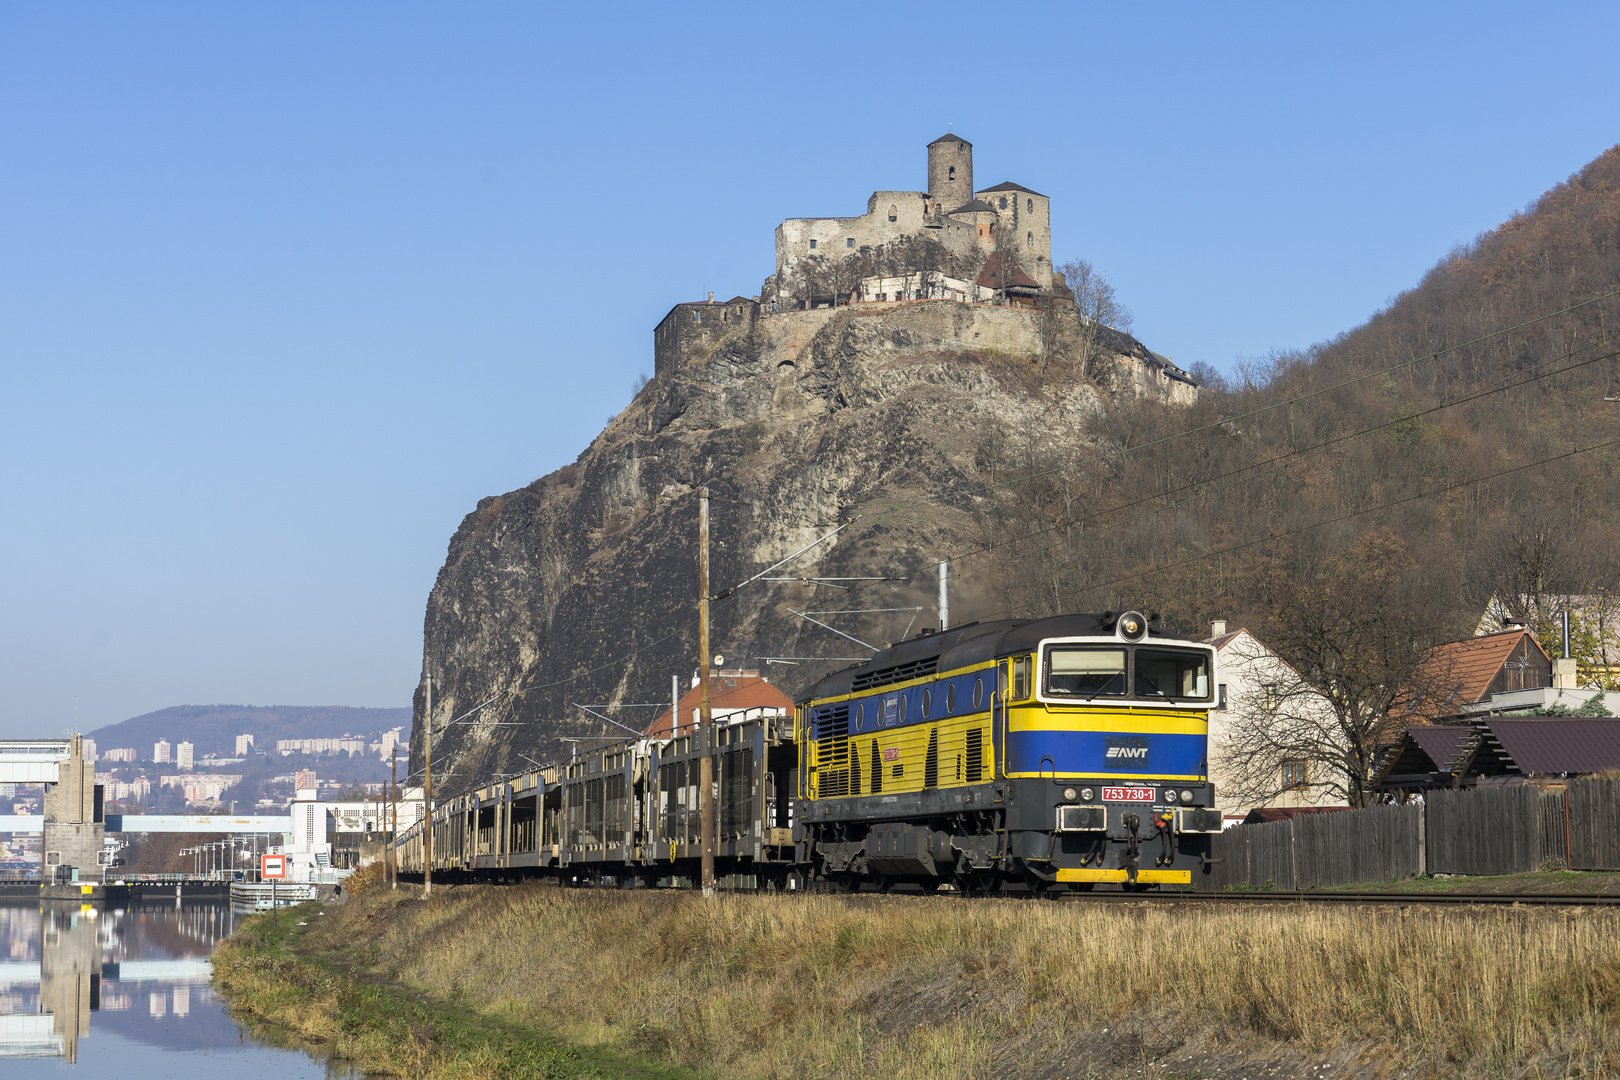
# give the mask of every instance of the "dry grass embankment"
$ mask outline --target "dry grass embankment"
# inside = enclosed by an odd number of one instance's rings
[[[1620,914],[1597,910],[1271,907],[1213,908],[1195,904],[1093,905],[875,897],[723,897],[708,903],[689,893],[597,893],[538,886],[440,888],[423,904],[414,889],[372,890],[311,924],[303,948],[345,954],[362,970],[505,1020],[540,1023],[576,1045],[609,1047],[728,1077],[934,1077],[1135,1075],[1252,1076],[1261,1065],[1281,1075],[1311,1075],[1325,1061],[1340,1075],[1410,1066],[1422,1075],[1620,1075]]]

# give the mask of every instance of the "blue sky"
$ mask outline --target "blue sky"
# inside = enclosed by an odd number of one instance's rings
[[[708,6],[57,4],[0,2],[0,736],[57,734],[180,703],[404,705],[419,672],[422,608],[452,530],[480,496],[516,488],[575,458],[651,367],[651,329],[674,301],[757,292],[772,263],[772,229],[783,216],[860,213],[872,189],[923,187],[923,146],[948,127],[974,142],[980,185],[1011,179],[1052,196],[1055,259],[1087,258],[1114,281],[1150,348],[1217,366],[1330,337],[1364,319],[1453,247],[1498,223],[1620,139],[1620,90],[1604,51],[1620,34],[1614,5],[1324,5]]]

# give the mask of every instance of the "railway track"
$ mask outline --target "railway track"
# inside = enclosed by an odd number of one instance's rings
[[[1270,891],[1266,892],[1164,892],[1154,893],[1098,892],[1069,894],[1061,899],[1069,903],[1102,902],[1124,903],[1141,902],[1182,902],[1223,905],[1298,903],[1315,903],[1349,905],[1394,904],[1513,906],[1518,905],[1563,906],[1620,906],[1620,895],[1590,894],[1522,894],[1422,893],[1310,891],[1295,892]]]

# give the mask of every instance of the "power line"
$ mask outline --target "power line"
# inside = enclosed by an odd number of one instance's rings
[[[1327,386],[1301,394],[1207,424],[1185,429],[1178,432],[1086,460],[1028,474],[1020,477],[975,488],[960,489],[953,494],[968,495],[990,491],[1091,464],[1112,460],[1139,451],[1168,443],[1187,436],[1216,429],[1220,427],[1257,416],[1383,375],[1388,375],[1443,356],[1583,308],[1620,295],[1620,288],[1607,293],[1597,296],[1477,337],[1465,342]],[[608,669],[620,666],[647,650],[683,635],[687,628],[683,625],[678,629],[674,630],[633,649],[619,657],[565,677],[547,682],[522,685],[499,692],[491,698],[521,694],[534,690],[542,690],[573,683]],[[910,500],[879,510],[871,511],[861,516],[869,518],[888,515],[910,507],[941,501],[952,493],[946,493]],[[876,583],[889,582],[910,582],[917,574],[876,579]],[[860,590],[869,583],[874,583],[874,579],[844,578],[856,582],[848,591]],[[726,591],[724,603],[732,601],[743,586],[739,585]],[[809,582],[831,582],[833,578],[802,578],[798,580]],[[766,620],[762,625],[766,626],[786,621],[782,616]],[[1519,470],[1515,469],[1481,478],[1481,481]],[[744,584],[762,580],[774,580],[757,575]],[[1394,423],[1379,425],[1377,430],[1390,426]],[[1150,498],[1163,498],[1166,493],[1161,493]],[[1432,409],[1416,415],[1423,415],[1436,410]],[[836,633],[843,633],[830,627],[826,627]],[[1448,407],[1461,401],[1436,408]],[[1125,507],[1108,511],[1114,513]],[[1549,458],[1544,461],[1558,460],[1558,458]],[[474,708],[482,708],[486,702]],[[793,613],[804,618],[800,612]],[[1333,522],[1324,522],[1315,527]],[[1241,545],[1237,550],[1250,545]],[[1605,444],[1588,449],[1596,449]],[[1400,505],[1396,502],[1387,505]],[[1408,422],[1412,417],[1404,418]],[[965,558],[972,553],[960,557]]]
[[[962,495],[980,494],[1033,479],[1105,461],[1253,417],[1378,377],[1391,374],[1510,333],[1620,295],[1619,289],[1610,292],[1428,354],[1238,414],[1089,459],[962,491]],[[866,517],[882,516],[914,506],[940,501],[941,496],[936,495],[909,500],[883,510],[867,512]]]
[[[1215,556],[1236,552],[1284,539],[1365,515],[1456,490],[1612,446],[1620,445],[1620,438],[1606,441],[1544,458],[1537,461],[1487,474],[1358,510],[1251,541],[1210,550],[1191,557],[1089,585],[1059,596],[1063,598],[1075,596],[1208,559]],[[1008,614],[1009,608],[987,617],[993,618]]]
[[[1341,443],[1409,424],[1426,416],[1498,393],[1619,356],[1620,353],[1610,353],[1523,378],[1519,381],[1486,388],[1453,400],[1376,425],[1343,434],[1307,447],[1241,466],[1224,473],[1184,484],[1068,522],[1062,522],[1012,538],[946,557],[952,563],[975,557],[1040,536],[1098,521],[1110,515],[1173,495],[1202,488],[1219,481],[1270,465],[1276,466],[1243,476],[1229,484],[1201,492],[1200,496],[1218,493],[1269,475]],[[1570,355],[1607,343],[1611,338],[1606,337],[1565,355]],[[1105,527],[1124,525],[1150,515],[1140,515]],[[1153,511],[1159,513],[1185,505],[1184,501]],[[904,580],[914,580],[926,571],[919,570]]]

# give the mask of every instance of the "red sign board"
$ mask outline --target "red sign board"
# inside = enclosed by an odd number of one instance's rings
[[[1157,799],[1155,789],[1146,787],[1103,787],[1102,792],[1103,801],[1141,802],[1152,803]]]
[[[883,750],[882,754],[885,761],[895,761],[899,759],[899,747],[888,747]]]
[[[262,855],[261,876],[264,880],[281,880],[286,878],[286,859],[284,855],[278,854],[274,855]]]

